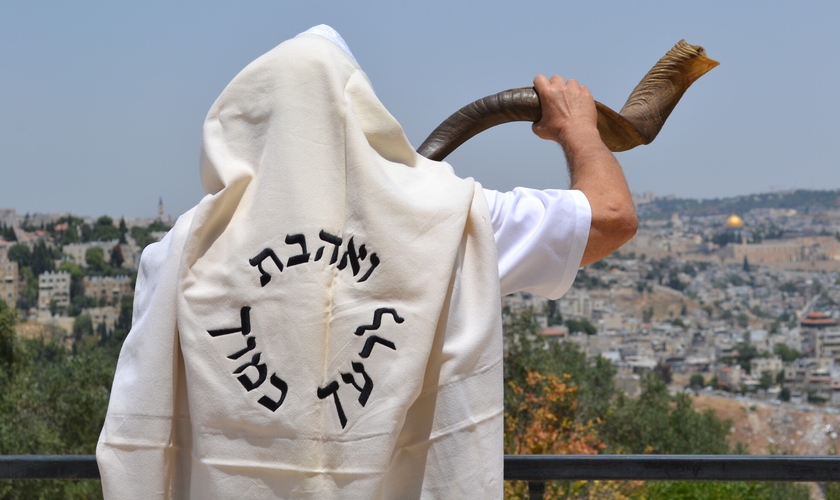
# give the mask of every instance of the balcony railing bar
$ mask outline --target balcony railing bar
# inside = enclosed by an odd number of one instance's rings
[[[100,474],[94,455],[7,455],[0,457],[0,479],[100,479]]]
[[[632,480],[709,481],[788,481],[827,482],[840,481],[840,456],[748,455],[507,455],[505,459],[504,478],[510,480],[542,481],[551,480]]]
[[[752,455],[506,455],[504,463],[504,480],[525,480],[537,487],[539,482],[554,480],[660,480],[683,481],[790,481],[823,482],[840,481],[840,456]],[[100,479],[99,472],[94,455],[12,455],[0,457],[0,479]]]

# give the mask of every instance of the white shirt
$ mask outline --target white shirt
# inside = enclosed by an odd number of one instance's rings
[[[501,295],[522,291],[556,299],[563,295],[573,283],[587,243],[591,221],[591,208],[584,194],[577,190],[538,190],[519,187],[504,193],[485,189],[484,193],[489,205],[498,255]]]
[[[556,299],[563,295],[573,284],[588,238],[591,221],[591,208],[583,193],[576,190],[538,190],[519,187],[510,192],[501,193],[493,190],[484,190],[490,210],[498,254],[501,295],[522,291]],[[339,46],[355,61],[354,57],[346,43],[334,29],[326,25],[318,25],[304,32],[323,36]]]

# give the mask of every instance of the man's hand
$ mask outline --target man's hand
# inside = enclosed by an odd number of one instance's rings
[[[592,219],[589,237],[582,260],[581,265],[587,265],[608,256],[636,234],[637,220],[629,188],[620,166],[614,156],[604,144],[597,129],[597,113],[593,98],[587,89],[574,80],[565,81],[558,74],[549,79],[539,74],[534,80],[534,86],[540,98],[542,109],[542,119],[533,125],[533,132],[541,138],[558,142],[565,152],[571,180],[571,189],[581,190],[587,198],[591,207]]]
[[[534,124],[532,128],[535,134],[543,139],[552,140],[561,144],[565,151],[570,139],[574,143],[574,136],[584,134],[597,134],[597,113],[594,101],[588,89],[573,79],[566,81],[559,75],[552,76],[550,80],[539,74],[534,80],[534,85],[542,104],[542,119]]]

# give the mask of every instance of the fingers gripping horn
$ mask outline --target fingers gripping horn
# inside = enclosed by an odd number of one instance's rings
[[[612,152],[619,152],[652,142],[679,100],[692,83],[719,64],[706,56],[704,47],[691,45],[681,40],[659,60],[634,89],[619,113],[599,102],[595,102],[598,115],[597,127],[603,141]],[[527,87],[508,90],[482,98],[462,108],[448,118],[434,130],[418,149],[418,153],[430,159],[440,161],[462,144],[477,134],[494,126],[515,121],[538,122],[542,117],[539,97],[533,87]]]

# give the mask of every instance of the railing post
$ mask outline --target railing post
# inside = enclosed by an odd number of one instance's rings
[[[528,481],[529,500],[543,500],[544,496],[545,488],[545,482],[541,481]]]

